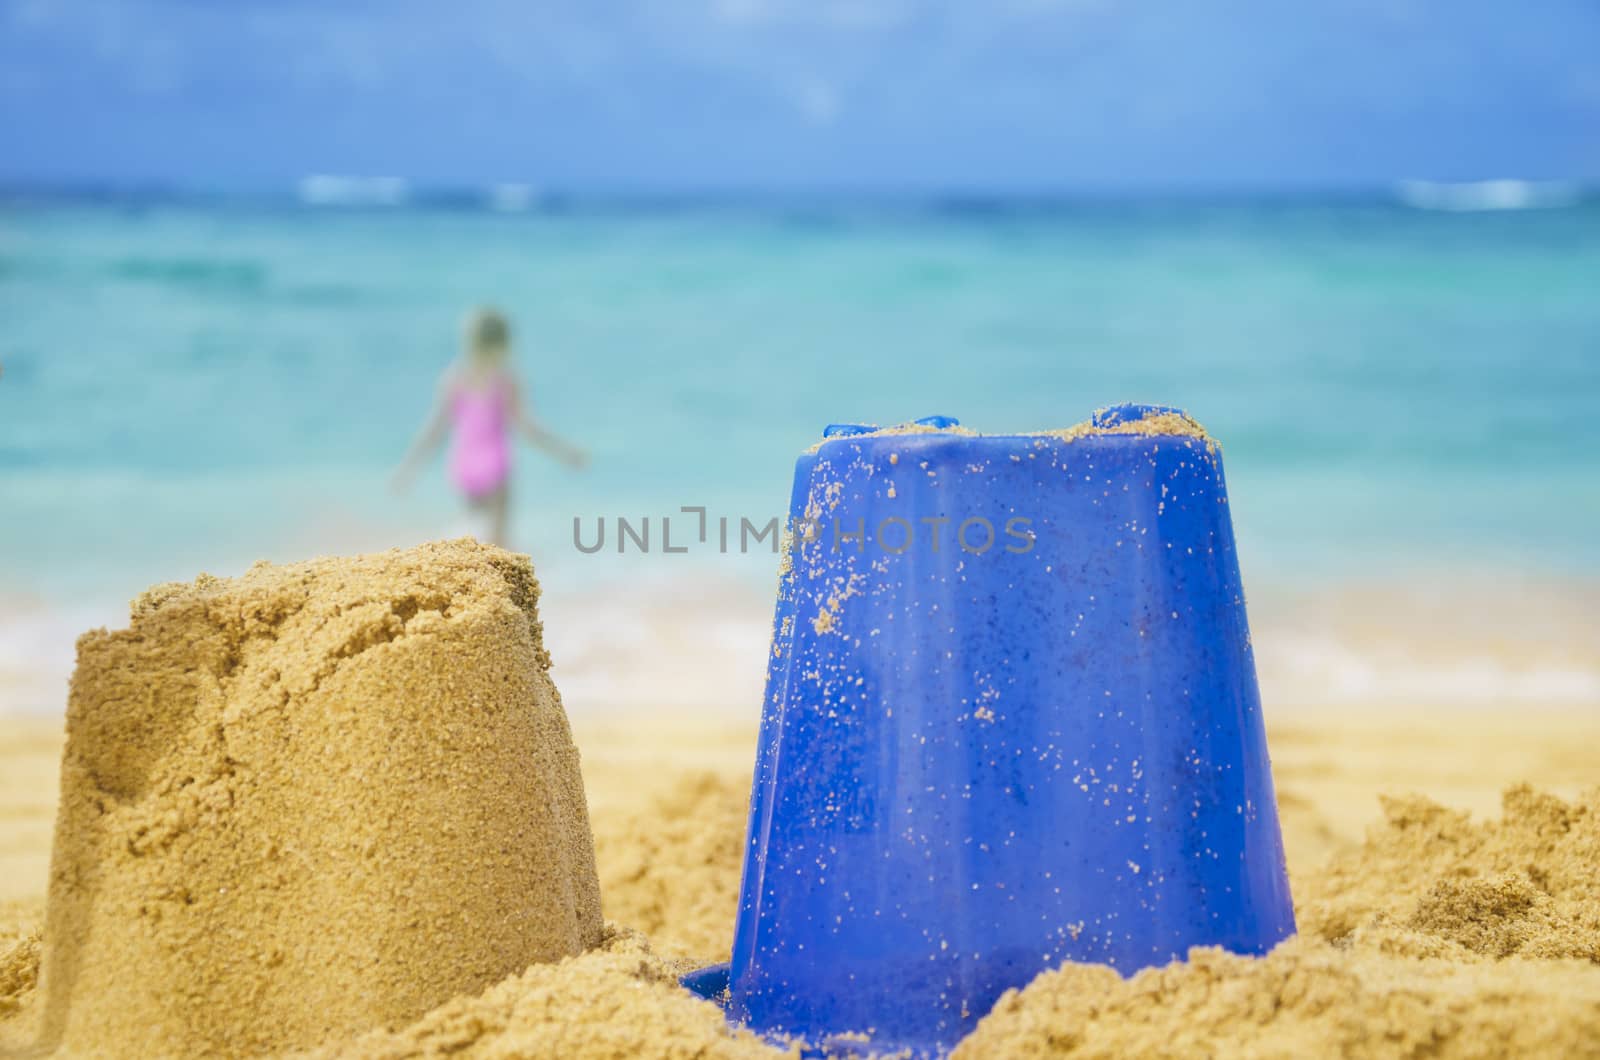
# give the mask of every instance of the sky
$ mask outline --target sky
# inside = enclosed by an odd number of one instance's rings
[[[1345,0],[1335,3],[1242,0],[276,0],[0,0],[0,183],[164,185],[217,190],[280,188],[309,173],[395,175],[423,185],[477,186],[504,181],[565,190],[684,191],[773,189],[1039,191],[1128,188],[1362,186],[1399,179],[1600,179],[1600,2],[1544,0],[1522,4],[1476,0]]]

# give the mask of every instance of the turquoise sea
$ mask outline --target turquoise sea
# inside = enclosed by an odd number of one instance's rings
[[[1248,585],[1293,587],[1477,573],[1587,583],[1600,566],[1600,200],[1551,209],[1461,213],[1426,211],[1374,197],[1067,201],[554,203],[511,214],[449,201],[352,210],[273,200],[10,197],[0,209],[0,672],[71,657],[68,629],[115,618],[120,603],[150,581],[238,571],[253,561],[388,546],[451,533],[462,520],[438,466],[406,497],[391,495],[385,480],[423,416],[470,307],[493,302],[513,318],[519,366],[540,417],[592,453],[592,469],[574,474],[524,449],[516,478],[515,544],[532,552],[554,597],[664,583],[691,600],[708,584],[769,587],[773,556],[580,554],[572,545],[573,517],[657,516],[688,505],[759,522],[783,512],[793,457],[830,421],[895,422],[940,412],[982,431],[1064,427],[1108,402],[1131,399],[1183,405],[1223,442]]]

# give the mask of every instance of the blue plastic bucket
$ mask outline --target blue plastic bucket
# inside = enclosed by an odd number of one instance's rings
[[[781,574],[731,968],[706,970],[688,984],[722,996],[732,1018],[766,1033],[939,1055],[965,1035],[1004,992],[1065,961],[1105,962],[1126,973],[1184,958],[1191,945],[1218,945],[1245,954],[1262,953],[1295,931],[1220,453],[1180,412],[1160,406],[1120,406],[1099,412],[1088,428],[1037,435],[973,436],[944,416],[892,432],[837,424],[797,465],[789,515],[795,531]]]

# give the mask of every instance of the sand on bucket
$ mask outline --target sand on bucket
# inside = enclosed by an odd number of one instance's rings
[[[40,975],[42,1045],[77,1054],[163,1055],[280,1052],[412,1020],[456,995],[475,992],[537,963],[573,956],[600,943],[602,928],[593,844],[575,746],[549,668],[536,609],[539,588],[527,558],[464,540],[355,558],[253,568],[242,577],[157,586],[134,601],[129,629],[82,636],[72,684]]]

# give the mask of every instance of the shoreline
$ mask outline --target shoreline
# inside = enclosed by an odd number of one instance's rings
[[[1329,708],[1348,709],[1379,702],[1433,706],[1454,711],[1546,707],[1600,711],[1600,654],[1591,643],[1591,631],[1600,626],[1600,579],[1524,576],[1512,571],[1478,570],[1464,577],[1421,571],[1410,579],[1329,580],[1316,585],[1246,580],[1256,667],[1268,712]],[[560,570],[545,580],[543,601],[558,684],[574,717],[674,709],[708,711],[727,718],[754,717],[761,699],[773,608],[772,580],[717,575],[696,566],[626,580],[583,582]],[[0,595],[0,716],[53,717],[63,710],[77,636],[91,628],[126,625],[127,601],[105,599],[61,606],[37,595]]]

